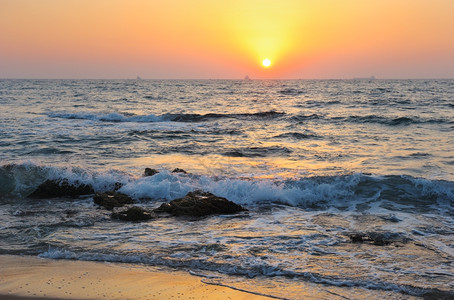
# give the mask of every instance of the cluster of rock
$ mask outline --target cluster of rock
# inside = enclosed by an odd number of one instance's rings
[[[180,216],[201,217],[216,214],[233,214],[247,210],[243,207],[225,198],[217,196],[209,192],[198,190],[190,192],[184,197],[163,204],[158,208],[149,211],[143,208],[136,206],[128,206],[135,203],[133,199],[125,194],[118,192],[121,187],[121,183],[116,183],[113,191],[101,192],[95,192],[92,186],[78,182],[71,183],[66,179],[58,179],[56,180],[47,180],[43,183],[33,192],[28,196],[32,198],[42,198],[69,197],[74,198],[85,195],[90,195],[94,194],[93,199],[94,203],[106,209],[113,211],[111,215],[114,219],[129,221],[141,221],[148,220],[163,215]],[[146,168],[143,176],[152,176],[160,172],[154,169]],[[187,174],[186,170],[175,168],[172,173],[180,173]],[[114,211],[114,209],[127,206],[127,208],[119,211]]]
[[[88,195],[94,193],[94,189],[90,185],[82,184],[77,181],[73,183],[69,183],[68,179],[59,179],[55,180],[47,180],[39,186],[35,191],[31,193],[28,197],[42,199],[46,198],[65,197],[69,197],[73,198],[78,197],[82,195]]]
[[[155,169],[150,168],[146,168],[145,167],[144,176],[152,176],[159,173],[159,171]],[[172,172],[173,173],[180,173],[187,174],[187,172],[183,169],[179,168],[175,168]]]
[[[349,234],[350,241],[353,243],[366,243],[371,244],[377,246],[384,246],[392,244],[396,246],[401,246],[401,244],[407,243],[408,239],[401,236],[395,233],[371,232],[367,232],[363,233],[353,233]]]
[[[215,214],[234,214],[242,211],[246,211],[246,209],[239,205],[222,197],[218,197],[211,193],[199,190],[188,193],[185,197],[173,200],[172,202],[162,204],[159,208],[152,210],[156,213],[167,213],[174,216],[185,216],[200,217]]]
[[[127,195],[118,192],[112,191],[107,191],[109,192],[99,193],[99,192],[95,194],[93,198],[94,202],[94,203],[107,209],[110,210],[114,209],[116,207],[120,207],[124,206],[128,204],[133,204],[134,202],[132,198]]]
[[[146,210],[140,207],[134,206],[132,206],[124,210],[117,212],[112,213],[112,218],[121,220],[126,221],[144,221],[149,220],[155,217],[157,217],[153,213]]]

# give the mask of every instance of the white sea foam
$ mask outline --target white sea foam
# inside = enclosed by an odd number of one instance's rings
[[[149,198],[171,200],[182,197],[190,191],[201,189],[241,204],[255,204],[265,202],[275,202],[295,206],[299,206],[322,205],[322,202],[330,202],[332,205],[337,200],[345,199],[353,196],[353,189],[359,180],[360,175],[354,175],[342,178],[333,178],[331,182],[319,183],[312,179],[305,179],[298,182],[287,183],[283,182],[277,182],[270,180],[246,180],[225,178],[221,179],[205,176],[194,176],[174,174],[164,171],[151,177],[146,177],[131,181],[122,187],[120,191],[138,199],[143,198]]]
[[[168,170],[161,169],[159,174],[149,177],[144,177],[140,174],[131,174],[127,172],[113,169],[102,171],[93,171],[89,169],[76,167],[63,167],[43,166],[30,161],[22,163],[4,167],[0,176],[6,176],[4,182],[15,186],[7,187],[2,187],[2,193],[12,195],[21,195],[25,196],[30,193],[41,183],[47,179],[66,179],[72,185],[89,184],[98,192],[112,190],[119,182],[122,186],[119,191],[141,201],[171,200],[185,196],[188,192],[196,190],[204,190],[244,205],[254,205],[264,203],[278,203],[292,206],[325,208],[333,207],[354,210],[357,204],[367,204],[370,210],[380,212],[383,208],[383,203],[389,203],[393,205],[385,205],[386,209],[392,207],[400,211],[414,206],[426,209],[430,207],[436,211],[447,213],[452,211],[452,199],[454,199],[454,182],[400,177],[366,176],[358,173],[353,175],[317,177],[308,177],[292,180],[222,178],[212,176],[172,173]],[[368,190],[363,191],[366,185]],[[408,192],[412,195],[410,199]]]
[[[263,261],[257,259],[248,266],[238,267],[227,265],[215,265],[210,267],[201,262],[193,261],[190,265],[190,274],[195,276],[206,277],[203,281],[208,284],[215,284],[245,291],[249,291],[249,289],[240,289],[235,286],[234,282],[239,279],[236,277],[229,277],[229,275],[242,276],[247,277],[240,279],[242,286],[247,286],[247,278],[253,278],[258,275],[270,278],[279,277],[296,278],[314,283],[322,283],[328,286],[332,286],[350,288],[357,287],[374,290],[385,291],[392,291],[417,296],[424,295],[428,290],[416,285],[395,283],[375,278],[351,278],[332,276],[322,276],[318,273],[306,272],[296,272],[288,270],[281,270],[277,267],[267,265],[263,265]],[[99,261],[146,264],[150,265],[163,264],[170,267],[174,267],[184,265],[175,261],[170,261],[164,262],[155,256],[105,254],[90,252],[84,252],[78,253],[67,250],[55,248],[49,248],[49,250],[40,254],[38,257],[56,259],[83,260],[88,261]],[[220,275],[205,275],[200,272],[216,272]],[[453,293],[444,292],[447,296]],[[449,272],[446,276],[452,276]],[[282,292],[278,288],[277,293]],[[272,297],[284,299],[284,298],[272,296]],[[436,271],[438,275],[443,274]],[[270,296],[273,290],[270,290]]]

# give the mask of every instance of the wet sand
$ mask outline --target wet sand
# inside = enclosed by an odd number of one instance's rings
[[[194,276],[182,271],[168,271],[153,267],[139,267],[135,265],[77,261],[41,259],[36,257],[0,255],[0,299],[115,299],[243,299],[254,300],[270,298],[214,285],[209,285],[202,282],[202,278]]]

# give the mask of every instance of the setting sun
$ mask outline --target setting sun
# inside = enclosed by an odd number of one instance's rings
[[[454,41],[451,37],[454,30],[454,0],[419,1],[403,0],[362,1],[352,0],[344,2],[333,0],[316,1],[300,0],[222,0],[216,1],[202,0],[194,1],[176,0],[170,1],[148,0],[110,1],[0,0],[0,78],[135,78],[139,75],[143,78],[203,79],[210,78],[224,79],[241,78],[246,74],[256,79],[285,78],[351,78],[375,75],[384,78],[454,78]]]
[[[270,59],[267,58],[262,61],[262,65],[265,67],[270,67],[271,63]]]

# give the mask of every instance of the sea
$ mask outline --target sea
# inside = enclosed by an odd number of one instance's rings
[[[454,299],[454,80],[101,80],[4,80],[0,81],[0,254],[37,256],[42,258],[106,262],[184,271],[199,277],[201,281],[280,299]],[[196,190],[207,191],[241,205],[249,211],[231,215],[217,215],[200,218],[163,217],[141,222],[128,222],[112,219],[111,212],[93,204],[93,195],[69,198],[30,199],[29,195],[46,179],[67,180],[73,184],[91,184],[96,192],[108,191],[121,184],[120,192],[133,198],[136,206],[151,210]],[[155,168],[160,172],[153,176],[144,176],[144,168]],[[188,173],[172,173],[175,168],[183,169]]]

